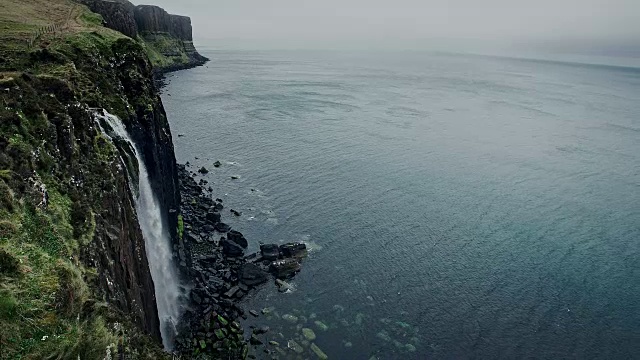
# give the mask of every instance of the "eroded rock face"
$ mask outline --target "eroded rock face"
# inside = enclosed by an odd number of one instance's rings
[[[135,8],[135,18],[138,28],[141,33],[149,32],[152,33],[159,32],[170,33],[172,26],[172,20],[170,15],[163,9],[157,6],[151,5],[140,5]]]
[[[115,1],[93,0],[81,0],[80,2],[88,6],[90,10],[96,13],[101,14],[105,22],[105,26],[122,33],[130,37],[135,38],[139,34],[134,15],[135,6],[128,1],[124,0]]]
[[[147,258],[144,239],[138,223],[133,195],[137,186],[136,179],[130,181],[126,171],[131,169],[96,125],[92,109],[105,109],[121,118],[144,156],[151,180],[173,239],[177,239],[177,211],[180,200],[175,159],[170,130],[162,104],[153,82],[151,66],[140,44],[129,38],[121,38],[104,47],[81,48],[81,44],[64,52],[41,51],[29,61],[39,64],[53,62],[72,65],[70,78],[24,74],[0,86],[1,100],[5,108],[22,109],[28,118],[39,119],[42,128],[29,134],[34,144],[40,144],[37,154],[48,162],[32,160],[32,151],[4,149],[0,140],[0,164],[3,169],[11,169],[17,176],[10,182],[14,193],[37,206],[43,199],[42,194],[32,202],[27,191],[33,187],[26,179],[39,172],[48,174],[47,188],[55,191],[68,199],[72,215],[69,221],[79,248],[78,260],[87,268],[94,269],[97,275],[89,284],[95,299],[104,299],[124,314],[142,330],[159,340],[160,334],[154,287]],[[85,84],[91,84],[91,91],[86,91]]]
[[[126,0],[80,0],[80,2],[88,6],[90,10],[103,16],[103,18],[107,27],[120,32],[130,37],[134,38],[140,33],[168,33],[180,40],[191,42],[193,41],[191,20],[188,16],[174,15],[170,14],[160,7],[152,5],[142,5],[136,6]]]
[[[193,41],[191,20],[189,17],[177,15],[170,15],[172,24],[171,25],[171,34],[180,39],[184,41]]]

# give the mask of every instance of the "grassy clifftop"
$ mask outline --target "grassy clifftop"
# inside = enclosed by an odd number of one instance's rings
[[[120,155],[111,142],[95,129],[89,108],[105,108],[125,119],[136,119],[142,114],[161,112],[161,106],[149,78],[150,68],[141,44],[101,25],[102,19],[85,7],[68,0],[3,0],[0,4],[0,359],[101,359],[122,354],[135,358],[161,359],[165,355],[144,326],[154,322],[152,311],[143,309],[142,292],[153,292],[153,288],[145,289],[144,274],[128,268],[137,264],[127,264],[127,259],[109,255],[128,256],[126,246],[135,247],[135,228],[127,229],[135,220],[126,175],[120,167]]]

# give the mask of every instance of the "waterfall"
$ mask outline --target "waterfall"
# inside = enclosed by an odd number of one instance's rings
[[[140,151],[130,137],[123,123],[118,117],[103,110],[102,113],[95,113],[98,123],[104,134],[112,140],[120,139],[128,143],[131,149],[122,149],[128,153],[134,152],[138,165],[138,194],[133,193],[139,224],[144,238],[147,257],[154,286],[163,344],[166,350],[172,350],[175,333],[175,323],[180,315],[180,302],[183,295],[178,277],[177,271],[172,254],[171,240],[167,226],[162,215],[157,196],[153,192],[146,167]],[[134,179],[134,177],[129,174],[129,179]]]

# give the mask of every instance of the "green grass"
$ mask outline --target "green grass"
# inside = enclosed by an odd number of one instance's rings
[[[103,17],[99,14],[91,12],[84,12],[80,15],[80,19],[85,26],[92,27],[102,27],[103,21]]]
[[[108,348],[115,359],[116,347],[122,345],[133,358],[162,359],[160,347],[133,325],[126,314],[120,314],[112,304],[106,304],[98,287],[99,273],[89,262],[98,221],[105,208],[103,194],[123,181],[113,170],[114,161],[119,161],[120,153],[106,137],[90,129],[93,120],[72,112],[75,102],[90,107],[103,107],[125,119],[136,116],[136,112],[155,101],[147,80],[135,66],[144,66],[145,58],[135,58],[133,66],[118,69],[118,54],[126,54],[128,60],[145,45],[101,26],[102,18],[70,0],[1,0],[0,6],[0,86],[0,143],[5,144],[0,149],[0,359],[105,359]],[[34,30],[67,17],[73,13],[71,28],[63,34],[43,36],[35,47],[27,50],[26,41]],[[162,52],[179,44],[161,38],[148,52],[166,66],[183,56],[167,57]],[[49,205],[45,208],[35,206],[42,198],[31,179],[45,184],[49,195]],[[122,84],[143,85],[133,96],[118,87]],[[73,133],[67,139],[60,131],[73,128]],[[179,226],[181,235],[185,224],[181,222]],[[71,180],[83,182],[79,186]]]
[[[184,50],[183,44],[181,40],[174,38],[167,34],[155,34],[138,37],[138,40],[143,46],[153,66],[157,68],[165,67],[177,64],[185,64],[189,62],[188,56]]]
[[[177,232],[180,240],[184,239],[183,238],[184,232],[184,222],[182,214],[178,215],[178,223]]]

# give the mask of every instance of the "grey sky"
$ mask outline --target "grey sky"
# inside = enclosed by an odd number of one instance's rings
[[[161,6],[171,13],[187,15],[192,18],[196,40],[201,42],[226,44],[232,42],[268,46],[350,46],[357,44],[364,46],[418,48],[446,43],[463,46],[488,46],[525,43],[557,45],[566,42],[579,46],[591,44],[608,45],[623,51],[625,46],[638,45],[640,37],[640,0],[379,0],[144,0],[133,0],[139,4],[145,2]]]

